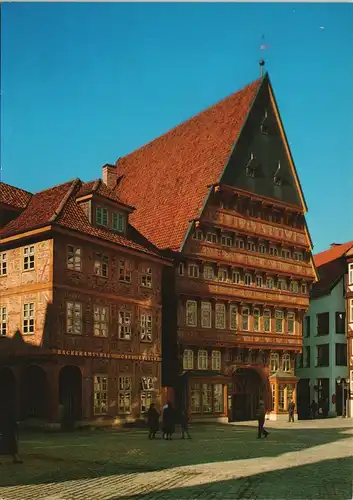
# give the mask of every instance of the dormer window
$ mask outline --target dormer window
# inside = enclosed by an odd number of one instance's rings
[[[257,164],[254,153],[251,152],[250,154],[250,158],[245,168],[245,173],[247,177],[249,177],[254,178],[255,176]]]
[[[193,234],[193,239],[201,241],[203,240],[203,233],[201,229],[196,229]]]
[[[265,113],[260,126],[261,133],[264,135],[268,135],[268,129],[269,131],[268,124],[268,117],[267,110],[265,110]]]
[[[96,210],[96,221],[97,225],[108,227],[108,210],[105,208],[101,207],[97,207]]]
[[[112,215],[112,230],[122,233],[124,233],[125,229],[125,215],[121,213],[117,212],[114,212]]]

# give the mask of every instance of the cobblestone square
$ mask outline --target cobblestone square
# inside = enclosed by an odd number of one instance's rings
[[[269,422],[266,426],[271,433],[267,439],[257,440],[255,423],[228,425],[195,425],[191,427],[192,440],[181,440],[178,432],[171,442],[159,439],[149,441],[145,430],[105,430],[85,431],[69,434],[26,433],[22,435],[21,444],[22,465],[13,465],[4,457],[0,470],[0,499],[5,500],[46,500],[181,499],[328,499],[352,499],[353,443],[352,420],[338,419],[297,422],[293,424]]]

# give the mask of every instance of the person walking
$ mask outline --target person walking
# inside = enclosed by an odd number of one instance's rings
[[[155,407],[155,403],[151,403],[150,407],[147,414],[148,419],[149,433],[149,439],[155,439],[155,435],[157,431],[158,433],[159,427],[159,414]]]
[[[312,419],[316,419],[318,410],[318,405],[315,400],[312,400],[311,407],[311,413]]]
[[[172,434],[174,433],[175,429],[175,413],[171,402],[170,401],[167,403],[168,407],[164,409],[163,414],[163,438],[167,439],[172,440]]]
[[[257,414],[258,420],[258,434],[257,438],[261,440],[262,435],[264,435],[266,439],[269,434],[264,427],[265,418],[266,412],[265,405],[263,400],[260,400]]]
[[[294,418],[295,404],[293,400],[289,403],[288,407],[289,417],[289,422],[294,422]]]
[[[0,432],[1,436],[0,447],[0,454],[4,455],[8,455],[12,456],[14,464],[19,464],[24,463],[20,459],[18,453],[18,425],[15,416],[13,412],[8,410],[2,410],[0,418]]]
[[[183,410],[181,413],[181,428],[182,434],[181,439],[184,439],[186,434],[188,439],[191,439],[188,428],[188,415],[187,411]]]

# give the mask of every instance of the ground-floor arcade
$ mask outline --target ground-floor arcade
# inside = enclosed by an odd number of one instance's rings
[[[110,420],[135,420],[143,417],[153,401],[159,406],[161,401],[161,384],[160,361],[141,359],[136,356],[127,356],[122,359],[110,359],[106,357],[74,356],[69,353],[62,355],[54,355],[29,358],[2,360],[0,367],[0,399],[5,406],[13,409],[19,420],[29,420],[54,423],[58,423],[64,418],[71,421]]]

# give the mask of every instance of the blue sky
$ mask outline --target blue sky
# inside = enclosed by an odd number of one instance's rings
[[[179,3],[175,4],[63,3],[4,3],[2,7],[2,73],[1,152],[2,180],[31,191],[37,191],[76,177],[86,180],[99,177],[101,166],[133,150],[258,77],[261,39],[262,33],[270,47],[265,53],[265,59],[309,209],[308,222],[316,252],[323,250],[331,243],[353,240],[353,119],[353,4],[293,4]]]

